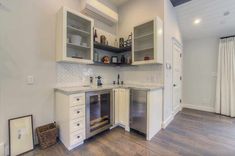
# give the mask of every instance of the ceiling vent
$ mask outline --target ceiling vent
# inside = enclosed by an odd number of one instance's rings
[[[118,21],[118,14],[114,11],[102,3],[96,0],[82,0],[82,3],[81,12],[93,18],[98,20],[111,26],[115,25]]]

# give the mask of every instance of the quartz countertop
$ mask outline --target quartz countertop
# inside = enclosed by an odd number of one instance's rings
[[[55,88],[55,90],[63,93],[66,94],[70,95],[71,94],[81,93],[93,91],[97,91],[101,90],[112,89],[120,88],[133,89],[144,90],[149,91],[153,90],[162,89],[164,88],[163,85],[156,84],[152,85],[147,85],[131,84],[126,84],[122,85],[108,85],[96,86],[92,86],[86,85],[88,86],[81,86],[65,87],[59,87]]]

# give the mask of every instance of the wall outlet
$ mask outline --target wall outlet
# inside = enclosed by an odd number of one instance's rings
[[[5,156],[5,154],[4,143],[0,143],[0,156]]]
[[[34,83],[34,76],[30,75],[28,76],[27,77],[27,84],[29,85],[33,85]]]

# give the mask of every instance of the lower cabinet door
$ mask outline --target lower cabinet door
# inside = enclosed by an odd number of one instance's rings
[[[130,101],[129,95],[130,97],[129,93],[129,89],[116,89],[115,92],[115,122],[116,124],[120,124],[126,127],[129,127],[129,99]]]

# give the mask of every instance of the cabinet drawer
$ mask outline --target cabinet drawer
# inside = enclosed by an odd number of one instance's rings
[[[84,141],[85,137],[85,132],[81,130],[81,131],[74,132],[70,134],[70,144],[73,145],[77,144],[83,141]]]
[[[85,115],[85,105],[80,105],[82,106],[75,106],[70,108],[70,120],[77,119],[81,117],[84,117]]]
[[[70,121],[70,132],[74,132],[80,130],[85,130],[85,118],[83,117],[81,118]]]
[[[85,105],[85,94],[83,93],[81,94],[76,94],[70,95],[70,106],[83,105]]]

